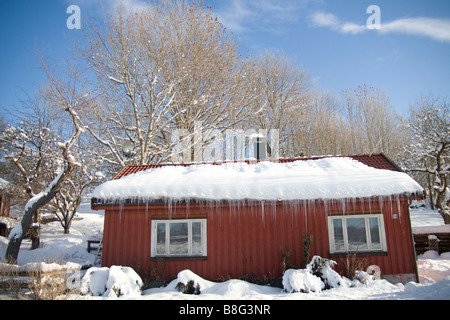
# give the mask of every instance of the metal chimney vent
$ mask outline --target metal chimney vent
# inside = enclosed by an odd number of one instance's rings
[[[253,146],[254,150],[254,157],[258,160],[268,159],[267,158],[267,139],[261,134],[254,134],[249,138],[251,138],[251,142]]]

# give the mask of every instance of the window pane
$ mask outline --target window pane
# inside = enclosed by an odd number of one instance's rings
[[[380,239],[380,233],[378,218],[370,218],[370,234],[372,250],[381,250],[382,248],[381,242]]]
[[[170,223],[170,254],[179,255],[184,254],[188,254],[188,223]]]
[[[344,239],[343,234],[342,219],[334,219],[333,221],[334,235],[335,249],[336,251],[345,250]]]
[[[202,238],[201,240],[202,232],[201,228],[202,224],[199,222],[193,222],[192,225],[192,254],[197,255],[203,254],[202,253]]]
[[[347,225],[348,245],[350,251],[355,251],[368,250],[367,239],[366,240],[365,219],[363,218],[349,218],[345,220]]]
[[[156,254],[166,254],[166,245],[165,247],[166,241],[166,224],[164,223],[158,223],[157,226],[157,239]]]

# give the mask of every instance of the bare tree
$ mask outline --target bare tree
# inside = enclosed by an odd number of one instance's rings
[[[70,153],[70,150],[78,137],[83,131],[79,125],[76,113],[71,107],[66,107],[65,111],[69,113],[72,116],[76,130],[68,142],[59,145],[65,164],[55,179],[49,184],[45,190],[33,196],[26,204],[23,215],[20,222],[11,232],[8,245],[5,256],[5,261],[16,263],[21,243],[31,225],[32,219],[36,214],[36,212],[50,201],[62,187],[63,184],[73,170],[76,164]]]
[[[343,107],[350,131],[348,136],[351,143],[351,153],[367,153],[382,152],[395,159],[400,154],[404,138],[400,118],[394,110],[389,98],[383,90],[375,88],[365,86],[360,86],[355,90],[345,90],[343,96],[344,100]]]
[[[251,96],[249,87],[244,85],[247,78],[241,72],[241,59],[231,36],[201,3],[163,0],[142,10],[129,12],[121,9],[106,18],[105,26],[97,26],[92,23],[83,28],[87,45],[80,50],[95,79],[91,82],[98,92],[97,102],[92,108],[88,129],[99,145],[99,153],[116,168],[129,163],[143,164],[168,160],[174,148],[180,141],[171,141],[171,133],[175,130],[185,130],[189,136],[183,139],[193,139],[195,123],[200,123],[204,133],[211,129],[224,130],[239,122],[247,113],[246,107]],[[135,158],[127,158],[122,152],[122,143],[130,141],[134,149]]]
[[[339,111],[338,102],[333,94],[325,92],[316,91],[311,93],[308,103],[309,107],[303,115],[295,118],[298,123],[296,126],[296,130],[293,134],[295,146],[297,150],[297,154],[304,155],[327,155],[348,154],[348,149],[347,136],[349,131],[347,124]]]
[[[256,88],[257,98],[252,106],[253,117],[247,122],[250,127],[266,130],[267,134],[270,134],[271,130],[279,130],[281,154],[286,156],[289,152],[288,142],[291,135],[297,133],[299,120],[303,119],[309,108],[308,104],[311,81],[309,74],[300,67],[296,65],[296,61],[284,54],[267,51],[257,57],[251,70],[250,75],[252,79],[252,85]],[[270,157],[271,152],[268,149]]]
[[[6,129],[7,125],[4,118],[3,114],[0,113],[0,131],[4,131]]]
[[[33,98],[23,101],[23,110],[18,111],[16,114],[18,125],[14,126],[9,126],[0,136],[0,145],[4,154],[4,158],[12,163],[16,170],[17,174],[13,175],[11,193],[14,194],[14,201],[17,203],[26,203],[41,191],[42,187],[54,178],[54,170],[58,165],[55,155],[56,144],[58,140],[57,132],[53,130],[59,116],[51,111],[49,104],[40,92]],[[39,247],[39,231],[36,227],[30,235],[32,242],[32,249]],[[37,210],[33,218],[33,223],[39,223],[39,213]]]
[[[84,164],[80,164],[80,166],[75,167],[70,176],[65,182],[62,188],[56,193],[54,198],[48,205],[53,208],[53,212],[64,230],[64,234],[70,234],[70,228],[75,217],[79,207],[82,202],[82,198],[85,191],[94,183],[102,180],[103,176],[92,172],[88,172],[89,168]]]
[[[67,140],[51,140],[60,151],[58,155],[52,154],[54,163],[58,165],[58,172],[53,172],[53,179],[45,185],[43,189],[39,192],[32,189],[30,180],[26,180],[24,184],[28,187],[27,191],[31,198],[25,206],[23,214],[19,224],[14,227],[9,236],[9,243],[5,255],[5,260],[11,263],[16,263],[22,240],[26,237],[27,232],[31,225],[33,217],[37,215],[38,210],[50,202],[63,185],[78,164],[71,153],[71,150],[85,129],[78,116],[77,111],[85,108],[88,104],[89,94],[81,95],[76,86],[78,80],[75,72],[67,81],[55,77],[47,68],[43,63],[43,67],[48,79],[48,85],[45,89],[45,99],[47,103],[53,107],[55,114],[64,114],[68,116],[68,120],[72,127],[60,132],[53,132],[50,136],[54,137],[64,133],[67,137]],[[20,171],[25,170],[20,159],[26,152],[35,152],[26,147],[22,148],[18,148],[18,152],[15,155],[9,154],[10,159],[16,164]],[[43,134],[49,132],[51,128],[43,127],[38,134]],[[35,161],[39,163],[43,158],[42,157],[35,157]],[[26,132],[19,130],[19,136],[26,135]],[[44,153],[48,151],[37,148],[38,152]],[[12,141],[19,147],[20,143]]]
[[[306,108],[296,109],[289,115],[290,121],[294,123],[291,131],[287,133],[289,141],[291,155],[345,155],[362,153],[371,154],[377,152],[383,152],[395,160],[399,159],[407,135],[403,127],[402,120],[394,110],[387,95],[382,90],[365,86],[360,86],[355,90],[346,90],[341,97],[331,93],[316,90],[311,92],[306,97],[305,102]]]

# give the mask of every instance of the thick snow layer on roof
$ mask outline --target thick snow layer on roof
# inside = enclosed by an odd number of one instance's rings
[[[94,198],[105,200],[137,199],[144,200],[174,199],[179,200],[197,199],[206,200],[288,200],[339,199],[362,197],[384,196],[421,193],[422,189],[414,180],[405,173],[372,168],[358,161],[348,158],[325,158],[316,160],[298,161],[290,163],[259,162],[255,164],[239,163],[228,163],[220,165],[204,164],[185,167],[181,166],[164,166],[160,168],[151,169],[108,182],[98,187],[93,194]]]

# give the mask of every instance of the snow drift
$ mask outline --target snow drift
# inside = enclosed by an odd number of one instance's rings
[[[421,193],[422,189],[414,180],[405,173],[373,168],[353,159],[347,158],[331,158],[313,160],[303,160],[287,163],[260,162],[255,164],[239,163],[225,163],[220,165],[206,164],[193,165],[185,167],[181,166],[167,166],[151,169],[108,182],[96,188],[91,197],[105,201],[132,199],[140,200],[187,199],[216,200],[268,200],[281,201],[285,200],[342,199],[360,197],[386,196]]]

